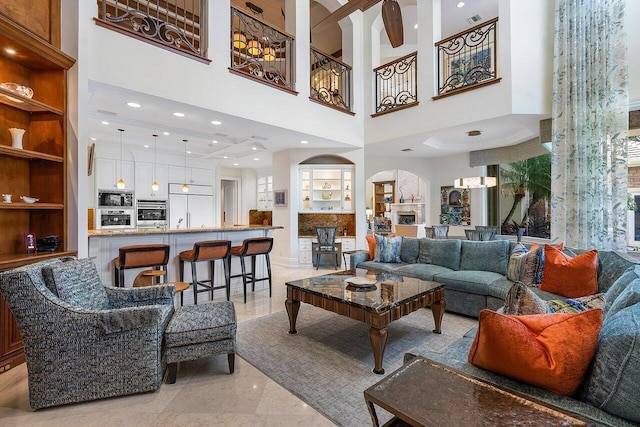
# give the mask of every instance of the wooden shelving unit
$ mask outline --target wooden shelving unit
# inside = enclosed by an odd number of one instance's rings
[[[391,211],[390,207],[391,203],[395,203],[395,181],[385,181],[383,182],[374,182],[374,216],[378,218],[383,217],[389,217]]]
[[[0,87],[0,194],[12,194],[12,203],[0,203],[0,234],[2,241],[0,248],[0,271],[54,257],[73,254],[67,250],[66,138],[67,110],[67,70],[76,62],[45,39],[29,31],[31,19],[41,19],[42,10],[32,11],[29,2],[12,2],[15,13],[11,16],[22,18],[20,25],[0,13],[0,83],[15,83],[32,88],[34,94],[31,99]],[[0,297],[0,373],[24,361],[21,338],[14,320],[4,301]],[[27,254],[24,245],[24,234],[34,232],[37,238],[56,235],[60,242],[60,249],[55,252],[39,252]],[[26,129],[23,139],[23,149],[13,148],[9,128]],[[48,41],[59,41],[59,10],[54,10],[52,5],[50,22],[58,27],[50,29],[52,36]],[[19,196],[29,196],[40,200],[35,203],[24,203]],[[5,49],[12,49],[15,53],[11,54]],[[59,9],[60,3],[52,2]]]

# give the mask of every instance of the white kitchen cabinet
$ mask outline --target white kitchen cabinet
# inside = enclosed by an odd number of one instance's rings
[[[213,185],[213,170],[209,169],[187,167],[185,171],[185,167],[181,166],[169,165],[169,183],[179,183],[184,184],[185,182],[190,185]]]
[[[258,179],[257,188],[257,209],[261,211],[273,210],[273,176],[263,176]]]
[[[339,237],[340,240],[342,244],[342,251],[351,251],[356,249],[356,240],[355,238],[347,237]]]
[[[134,167],[134,163],[129,161],[122,161],[114,159],[97,158],[95,163],[96,181],[96,190],[109,190],[117,188],[117,182],[121,177],[125,182],[125,189],[129,190],[133,190],[135,186],[134,177],[135,179]]]
[[[161,164],[154,165],[153,163],[147,162],[135,162],[135,195],[136,199],[147,199],[168,200],[168,169],[167,165]],[[158,191],[152,191],[151,184],[155,181],[158,183],[159,187]]]
[[[180,222],[179,228],[204,228],[213,227],[214,215],[213,216],[214,203],[212,187],[208,186],[190,185],[188,193],[182,193],[182,184],[170,184],[169,189],[169,227],[176,228]]]
[[[299,260],[299,264],[312,264],[312,238],[308,237],[303,238],[299,238],[298,241]]]
[[[327,165],[325,166],[301,166],[299,170],[300,175],[299,178],[301,199],[299,203],[299,212],[305,212],[323,213],[346,212],[354,212],[353,196],[355,195],[354,186],[354,166],[350,165]]]

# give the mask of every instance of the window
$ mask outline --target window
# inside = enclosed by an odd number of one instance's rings
[[[525,228],[524,235],[543,238],[550,238],[550,210],[551,188],[551,169],[550,154],[545,154],[540,156],[507,164],[501,164],[499,168],[500,181],[499,211],[500,209],[501,234],[510,235],[516,235],[519,228]]]

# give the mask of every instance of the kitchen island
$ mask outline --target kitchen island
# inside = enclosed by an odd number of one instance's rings
[[[159,228],[113,230],[89,230],[89,256],[94,258],[98,271],[103,282],[112,285],[114,281],[114,274],[113,261],[118,255],[118,249],[123,246],[153,244],[163,243],[170,245],[170,253],[167,276],[165,281],[179,281],[179,265],[178,256],[180,252],[192,249],[195,241],[212,240],[230,240],[233,246],[241,245],[244,239],[254,237],[267,237],[272,235],[273,230],[285,228],[280,226],[244,225],[229,227],[205,228],[173,228],[169,229]],[[125,270],[125,286],[130,286],[134,278],[142,269]],[[264,257],[257,257],[257,274],[261,277],[266,276],[266,266],[264,262]],[[242,278],[232,279],[232,294],[242,294]],[[217,283],[224,283],[224,276],[222,264],[218,261],[215,273]],[[240,274],[240,260],[233,256],[232,261],[231,275]],[[208,277],[207,263],[198,263],[198,277]],[[191,282],[191,269],[187,266],[185,270],[184,282]],[[185,303],[192,300],[192,291],[188,289],[185,293]],[[268,288],[267,281],[256,284],[257,289]],[[223,296],[225,292],[221,289],[215,297]]]

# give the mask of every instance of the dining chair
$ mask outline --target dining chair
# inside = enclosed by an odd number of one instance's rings
[[[333,259],[334,267],[337,271],[339,262],[338,255],[338,249],[335,243],[337,230],[337,227],[329,226],[323,226],[319,227],[316,227],[316,233],[318,244],[315,252],[316,260],[316,269],[318,270],[319,267],[320,255],[325,254],[331,254]]]
[[[495,230],[489,230],[465,229],[465,235],[468,240],[479,241],[487,241],[495,239]]]

